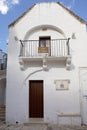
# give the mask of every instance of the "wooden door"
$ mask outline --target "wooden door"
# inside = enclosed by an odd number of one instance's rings
[[[29,82],[29,117],[32,118],[43,118],[43,81],[41,80],[32,80],[30,81]]]

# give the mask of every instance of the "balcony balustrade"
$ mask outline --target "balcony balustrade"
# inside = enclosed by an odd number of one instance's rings
[[[35,40],[27,40],[21,41],[20,39],[21,44],[20,51],[20,57],[29,58],[39,58],[45,56],[49,58],[50,56],[50,58],[53,57],[58,57],[56,58],[61,57],[68,57],[66,56],[70,55],[69,43],[69,39],[55,39],[53,40],[47,40],[43,41]],[[42,46],[41,44],[42,41]]]
[[[35,61],[42,61],[43,63],[43,68],[45,68],[46,70],[47,66],[47,61],[54,60],[61,60],[65,61],[67,69],[71,68],[70,67],[71,61],[70,51],[69,42],[70,38],[66,39],[61,39],[45,40],[23,40],[25,41],[20,40],[21,45],[20,48],[20,53],[19,58],[20,68],[24,70],[24,64],[26,64],[26,62]]]

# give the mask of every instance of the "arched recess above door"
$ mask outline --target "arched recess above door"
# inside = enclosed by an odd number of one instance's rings
[[[25,35],[23,40],[25,40],[29,39],[30,36],[34,33],[35,33],[39,31],[43,31],[50,30],[55,31],[55,32],[60,34],[60,36],[61,34],[63,38],[66,38],[66,36],[63,30],[56,26],[52,25],[37,25],[39,26],[35,26],[31,28],[31,29],[27,31]]]

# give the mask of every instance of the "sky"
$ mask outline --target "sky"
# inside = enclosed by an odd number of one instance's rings
[[[87,21],[87,0],[0,0],[0,49],[1,49],[5,52],[7,52],[7,46],[9,33],[8,26],[10,24],[20,16],[28,9],[33,5],[37,3],[44,2],[59,2],[61,3],[66,7],[75,13],[86,21]]]

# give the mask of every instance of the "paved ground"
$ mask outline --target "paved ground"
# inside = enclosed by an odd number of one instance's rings
[[[23,125],[17,125],[19,124],[15,125],[7,125],[4,123],[0,122],[0,130],[87,130],[87,126],[66,126],[62,125],[64,126],[54,125],[48,125],[47,127],[45,126],[46,127],[42,126],[42,128],[40,124],[40,126],[35,126],[31,125],[33,126],[27,125],[29,126]]]

